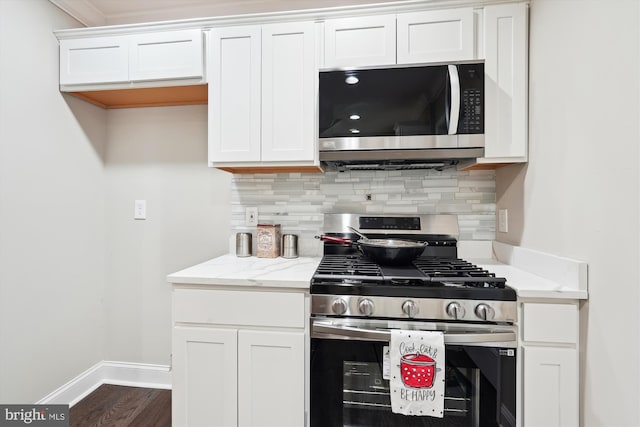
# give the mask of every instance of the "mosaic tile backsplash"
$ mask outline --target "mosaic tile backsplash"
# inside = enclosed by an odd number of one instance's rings
[[[299,173],[273,174],[234,175],[232,181],[232,234],[249,231],[256,237],[256,227],[245,227],[245,207],[258,207],[258,223],[281,224],[283,234],[298,234],[299,254],[303,256],[321,256],[322,244],[313,237],[322,233],[323,213],[412,214],[428,214],[445,213],[458,215],[460,231],[459,240],[495,240],[496,218],[495,170],[463,171],[447,169],[442,171],[429,170],[328,172],[321,174],[303,174]]]

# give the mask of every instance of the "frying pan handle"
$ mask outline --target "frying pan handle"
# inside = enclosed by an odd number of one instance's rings
[[[316,236],[314,237],[321,240],[321,241],[333,243],[346,244],[353,244],[353,242],[351,239],[324,235],[320,235],[322,236]]]

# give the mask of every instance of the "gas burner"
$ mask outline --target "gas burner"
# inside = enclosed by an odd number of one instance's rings
[[[492,273],[464,260],[456,258],[428,257],[421,257],[413,261],[414,266],[425,275],[429,277],[432,283],[441,282],[449,286],[455,285],[461,287],[488,288],[504,288],[506,279],[497,277]]]

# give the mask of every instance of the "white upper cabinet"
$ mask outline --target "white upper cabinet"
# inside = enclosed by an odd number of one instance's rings
[[[261,160],[266,161],[313,161],[316,156],[316,131],[315,127],[316,103],[315,99],[317,72],[315,48],[315,25],[309,21],[301,23],[274,24],[262,26],[262,143]]]
[[[203,53],[202,32],[198,30],[187,30],[183,31],[177,31],[132,35],[129,41],[129,77],[131,81],[194,78],[200,78],[203,74]]]
[[[391,65],[396,63],[396,15],[391,15],[326,20],[324,24],[324,68],[333,68],[349,66]]]
[[[397,18],[397,64],[471,60],[475,59],[475,36],[474,13],[472,8],[456,8],[458,9],[427,11],[423,12],[399,14]]]
[[[479,161],[486,163],[523,162],[527,160],[528,122],[528,51],[527,6],[524,2],[514,4],[492,5],[484,7],[485,97],[485,158]]]
[[[125,82],[129,80],[128,55],[128,38],[124,36],[114,36],[112,37],[100,37],[76,39],[64,39],[60,41],[60,85],[105,83],[112,83]]]
[[[317,72],[316,25],[312,22],[295,22],[243,27],[220,28],[211,30],[208,68],[209,92],[209,165],[233,172],[250,172],[264,167],[287,168],[291,171],[319,171],[316,131],[316,102]]]
[[[476,58],[475,45],[475,23],[473,7],[399,14],[326,20],[324,26],[324,59],[323,68],[354,67],[435,62],[472,60]]]
[[[136,82],[149,80],[200,79],[203,75],[203,58],[202,31],[198,29],[179,31],[169,31],[153,33],[103,37],[94,37],[71,39],[61,39],[60,44],[60,86],[81,85],[93,85]]]
[[[209,107],[209,156],[211,161],[220,162],[232,162],[236,161],[257,162],[261,160],[261,26],[241,26],[235,27],[211,29],[209,41]]]

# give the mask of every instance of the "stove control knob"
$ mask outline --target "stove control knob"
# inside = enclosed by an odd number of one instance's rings
[[[344,299],[340,298],[336,298],[338,299],[334,299],[331,305],[331,308],[334,314],[339,315],[346,313],[348,306]]]
[[[475,311],[476,316],[481,319],[487,321],[489,321],[493,319],[495,315],[494,309],[489,305],[484,303],[481,303],[476,306]]]
[[[458,320],[464,317],[465,315],[465,310],[463,306],[459,303],[454,301],[454,302],[449,303],[446,308],[446,311],[449,316],[456,320]]]
[[[370,316],[373,314],[374,310],[374,302],[369,299],[366,298],[361,300],[360,301],[358,305],[360,313],[366,316]]]
[[[419,309],[415,302],[411,300],[406,300],[402,305],[402,310],[409,318],[413,318],[418,314],[419,310]]]

